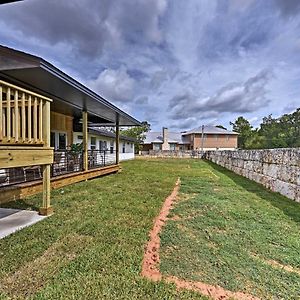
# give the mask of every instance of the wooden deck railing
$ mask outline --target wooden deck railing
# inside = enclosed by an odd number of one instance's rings
[[[46,119],[50,118],[49,111],[49,107],[46,108],[52,100],[51,99],[0,80],[0,145],[38,145],[43,146],[45,142],[43,136],[43,128],[49,120]]]

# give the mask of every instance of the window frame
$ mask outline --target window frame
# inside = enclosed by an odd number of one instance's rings
[[[50,136],[51,144],[50,142],[51,147],[52,147],[56,150],[66,150],[68,147],[68,133],[65,131],[55,130],[51,130],[50,132]],[[60,148],[59,139],[60,135],[64,135],[65,137],[65,146],[64,148]],[[53,133],[54,135],[54,140],[53,137]],[[54,141],[54,146],[53,144]]]

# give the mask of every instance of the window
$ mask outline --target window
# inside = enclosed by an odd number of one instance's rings
[[[77,138],[79,140],[83,140],[83,136],[82,135],[78,135]]]
[[[215,140],[218,140],[218,134],[215,134]]]
[[[96,148],[96,137],[91,137],[91,143],[90,148],[91,150],[95,150]]]
[[[171,151],[175,151],[176,149],[176,144],[172,143],[168,145],[170,146],[169,147]]]
[[[56,147],[55,138],[55,132],[51,132],[50,137],[50,146],[56,148],[55,145]]]
[[[227,141],[229,141],[229,137],[231,136],[227,135],[226,137]]]
[[[158,151],[162,149],[162,148],[161,144],[157,143],[153,143],[153,150],[157,150]]]
[[[126,145],[125,142],[123,142],[122,147],[122,153],[126,153],[125,152],[126,148],[125,150]]]
[[[112,154],[114,150],[114,141],[110,141],[110,153]]]
[[[51,132],[50,135],[50,146],[53,147],[55,148],[53,149],[58,149],[62,150],[67,148],[67,134],[63,132]]]
[[[66,149],[66,134],[64,133],[58,133],[58,149]]]
[[[106,150],[107,150],[107,141],[104,141],[100,140],[99,143],[99,149],[103,151]]]

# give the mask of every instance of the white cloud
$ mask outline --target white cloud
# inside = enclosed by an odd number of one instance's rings
[[[116,70],[106,69],[100,73],[98,77],[94,80],[88,82],[89,87],[96,92],[108,100],[114,102],[124,103],[128,102],[133,101],[135,83],[134,79],[130,77],[126,70],[124,66]]]
[[[300,21],[298,0],[274,0],[268,1],[240,0],[192,0],[188,1],[174,0],[105,0],[101,1],[83,0],[66,1],[52,0],[31,0],[4,6],[0,11],[0,38],[6,45],[40,55],[77,78],[80,78],[98,93],[140,119],[152,121],[156,130],[163,126],[182,128],[197,123],[218,123],[228,127],[228,123],[241,114],[250,119],[260,119],[271,113],[278,115],[300,102],[300,60],[299,43]],[[268,71],[260,74],[260,70],[273,70],[273,75]],[[72,18],[64,17],[72,14]]]

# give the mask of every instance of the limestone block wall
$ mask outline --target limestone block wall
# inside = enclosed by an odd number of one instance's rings
[[[186,150],[150,150],[148,151],[143,151],[142,150],[141,155],[145,157],[160,158],[201,158],[202,156],[201,152],[200,151]]]
[[[234,172],[245,177],[255,181],[263,185],[274,192],[278,192],[283,195],[300,203],[300,148],[290,148],[288,149],[244,150],[226,151],[207,151],[205,154],[205,158]]]

